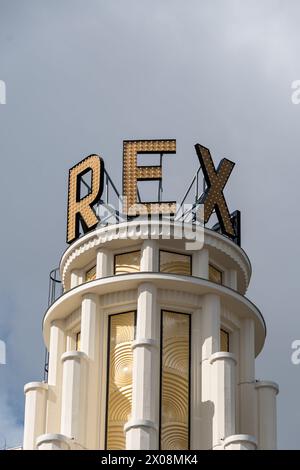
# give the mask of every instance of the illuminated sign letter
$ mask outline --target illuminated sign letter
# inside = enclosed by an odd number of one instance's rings
[[[235,163],[225,158],[221,160],[221,161],[216,171],[209,149],[197,144],[196,143],[195,147],[202,169],[207,186],[206,190],[198,202],[204,204],[204,223],[207,223],[214,209],[215,209],[222,232],[229,237],[234,237],[235,233],[225,198],[223,192],[225,186],[234,167]]]
[[[103,191],[104,161],[99,155],[90,155],[77,164],[69,170],[68,206],[67,221],[67,243],[72,243],[75,239],[79,237],[79,222],[80,222],[85,233],[86,232],[95,228],[99,221],[92,207],[97,202],[100,200]],[[89,192],[86,196],[81,198],[80,192],[81,186],[81,177],[91,171],[91,187]]]
[[[139,214],[174,214],[176,211],[176,202],[159,202],[137,203],[137,181],[162,180],[162,168],[160,165],[156,166],[137,166],[137,154],[153,154],[176,153],[176,140],[138,140],[136,141],[123,141],[123,190],[124,202],[123,207],[124,213],[130,216],[135,216]]]

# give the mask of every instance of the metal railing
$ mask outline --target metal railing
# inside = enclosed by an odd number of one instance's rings
[[[55,268],[50,272],[49,276],[49,280],[48,303],[48,307],[49,307],[62,295],[63,291],[62,283],[60,277],[60,273],[59,268]],[[48,378],[49,358],[49,353],[46,347],[45,352],[44,369],[43,374],[43,378],[44,382],[47,382]]]
[[[59,297],[62,295],[63,291],[62,284],[61,282],[59,268],[55,268],[50,272],[49,277],[49,282],[48,303],[48,307]]]

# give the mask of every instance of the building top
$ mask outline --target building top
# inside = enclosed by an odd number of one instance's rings
[[[216,215],[218,222],[212,227],[214,231],[219,231],[239,245],[241,245],[240,212],[236,211],[230,214],[224,194],[224,189],[235,164],[224,157],[216,169],[209,150],[200,144],[194,145],[200,165],[180,203],[162,200],[162,182],[163,176],[162,167],[164,154],[176,154],[176,139],[167,140],[145,140],[123,141],[123,190],[121,195],[106,170],[103,158],[94,154],[87,157],[70,169],[69,175],[67,224],[67,243],[71,244],[82,235],[103,225],[127,222],[138,217],[153,216],[168,217],[174,221],[184,223],[192,223],[206,227],[212,215]],[[158,191],[154,202],[142,202],[139,190],[139,183],[146,181],[158,181]],[[147,155],[159,155],[159,164],[148,166],[144,165]],[[138,157],[143,157],[143,165],[139,165]],[[201,186],[201,178],[200,171],[202,171],[203,184]]]
[[[101,296],[101,292],[135,290],[139,283],[151,278],[152,282],[174,292],[184,290],[194,296],[218,292],[224,299],[224,305],[239,311],[239,316],[250,316],[254,318],[256,327],[256,355],[262,349],[266,333],[264,321],[258,309],[245,296],[251,277],[251,265],[248,257],[241,247],[241,218],[239,210],[230,214],[223,191],[234,166],[232,161],[223,158],[216,169],[210,153],[206,147],[196,143],[195,148],[200,165],[181,201],[162,201],[162,172],[163,154],[176,154],[176,141],[172,139],[123,141],[123,193],[120,194],[106,170],[103,158],[94,154],[87,157],[70,169],[69,176],[67,237],[69,246],[62,256],[58,270],[60,278],[51,277],[53,284],[61,283],[64,294],[51,305],[57,296],[49,295],[49,308],[44,319],[44,334],[47,345],[49,341],[49,329],[51,321],[66,317],[79,307],[81,296],[94,290]],[[175,269],[165,270],[161,267],[160,257],[168,254],[189,259],[190,267],[184,273]],[[158,181],[157,201],[142,202],[137,184],[141,181]],[[141,257],[145,240],[156,240],[156,251],[158,259],[151,269],[146,269]],[[140,259],[128,269],[116,273],[116,258],[131,255]],[[159,155],[159,165],[140,166],[140,157],[147,161],[147,154]],[[107,257],[105,271],[100,266],[98,255]],[[217,223],[208,225],[213,215],[217,218]],[[73,276],[78,279],[74,285]],[[210,270],[216,271],[211,277]]]
[[[95,259],[97,250],[102,249],[118,250],[137,246],[143,239],[159,239],[161,244],[167,247],[190,253],[206,248],[212,252],[215,262],[237,271],[237,291],[244,296],[249,284],[251,275],[251,265],[248,257],[242,248],[226,237],[213,230],[205,229],[199,225],[187,224],[183,226],[181,222],[167,220],[139,220],[101,227],[88,233],[76,241],[66,250],[61,259],[60,266],[60,274],[64,289],[69,290],[71,283],[71,270],[83,269]]]

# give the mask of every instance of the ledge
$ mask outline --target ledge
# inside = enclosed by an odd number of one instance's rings
[[[39,389],[47,391],[48,389],[48,384],[44,382],[29,382],[31,383],[27,383],[24,387],[24,392],[25,394],[31,390],[35,390]]]
[[[279,385],[276,383],[272,381],[257,381],[255,385],[256,390],[257,389],[262,388],[270,388],[275,390],[276,392],[276,396],[279,392]]]
[[[234,362],[234,364],[237,364],[237,361],[234,354],[229,352],[221,351],[222,352],[217,352],[211,355],[209,359],[209,363],[212,364],[217,361],[220,360],[230,360]]]
[[[44,443],[58,442],[62,442],[70,446],[71,439],[64,435],[56,433],[46,433],[48,434],[43,434],[37,437],[36,441],[36,445],[38,446]]]
[[[255,437],[251,435],[245,434],[236,434],[234,435],[228,436],[224,441],[224,447],[228,446],[228,445],[240,442],[248,443],[253,445],[253,446],[257,447],[257,441]]]
[[[249,300],[234,290],[222,285],[217,284],[206,279],[190,276],[183,276],[166,273],[140,272],[138,273],[125,274],[97,279],[89,282],[84,283],[68,291],[55,301],[46,312],[43,321],[43,332],[45,343],[49,348],[50,326],[52,321],[66,318],[71,313],[81,307],[82,296],[88,293],[94,293],[100,296],[109,293],[125,291],[132,289],[137,289],[140,284],[146,282],[153,283],[159,289],[164,289],[173,290],[179,292],[187,292],[198,295],[200,307],[201,303],[201,296],[207,294],[216,294],[220,296],[223,304],[233,311],[241,318],[249,317],[254,319],[255,325],[255,345],[256,355],[258,355],[262,348],[265,340],[266,332],[265,322],[258,308]]]
[[[78,361],[84,360],[88,361],[88,356],[82,351],[68,351],[64,353],[63,353],[61,357],[61,361],[64,362],[68,360],[80,360]]]
[[[141,428],[139,427],[151,428],[155,430],[156,431],[158,431],[158,427],[153,421],[141,419],[133,419],[124,425],[124,431],[126,432],[133,428]]]
[[[134,340],[132,343],[132,350],[139,347],[151,347],[158,348],[158,343],[156,340],[148,338],[141,338]]]

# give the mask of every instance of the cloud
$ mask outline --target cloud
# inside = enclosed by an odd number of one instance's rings
[[[0,391],[0,449],[3,449],[18,446],[22,444],[23,438],[23,428],[22,423],[19,423],[16,417],[13,409],[8,403],[7,395],[2,391]],[[1,367],[5,366],[0,366]]]

